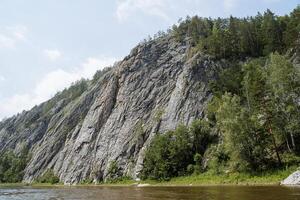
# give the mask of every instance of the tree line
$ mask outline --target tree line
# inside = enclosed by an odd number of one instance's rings
[[[282,53],[295,46],[300,30],[300,5],[289,14],[291,15],[279,16],[268,10],[262,14],[258,13],[255,17],[239,18],[231,16],[225,19],[219,18],[215,19],[207,18],[203,18],[196,16],[192,17],[188,17],[178,25],[174,25],[172,29],[174,34],[178,41],[183,41],[187,37],[191,38],[191,45],[200,50],[215,56],[218,58],[230,58],[239,59],[247,57],[255,57],[266,56],[275,51]]]

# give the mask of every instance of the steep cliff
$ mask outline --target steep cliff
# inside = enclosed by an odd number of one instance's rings
[[[87,85],[79,95],[68,96],[61,94],[31,110],[15,116],[0,123],[0,151],[5,151],[11,149],[18,153],[24,146],[28,148],[32,157],[25,170],[24,181],[31,182],[48,169],[53,169],[54,173],[60,177],[61,181],[72,184],[88,179],[96,181],[104,180],[107,176],[110,165],[113,163],[117,166],[119,175],[125,175],[136,178],[142,168],[144,152],[154,135],[173,129],[180,123],[189,124],[196,118],[200,117],[211,95],[207,83],[216,76],[216,72],[226,65],[223,61],[215,61],[209,57],[200,53],[191,54],[188,39],[182,42],[178,42],[172,37],[167,35],[139,45],[132,50],[130,54],[112,68],[101,75],[97,80],[87,81]]]

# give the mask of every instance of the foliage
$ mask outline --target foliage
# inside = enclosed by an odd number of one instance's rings
[[[163,180],[167,180],[171,177],[176,176],[185,172],[187,165],[192,159],[192,146],[188,132],[187,128],[185,126],[181,126],[174,131],[170,131],[163,135],[158,135],[151,144],[146,153],[146,157],[144,162],[144,166],[142,174],[143,178],[159,179]]]
[[[46,183],[55,184],[59,183],[60,180],[59,177],[54,174],[53,170],[49,169],[43,174],[43,175],[37,178],[37,182],[40,183]]]
[[[274,167],[288,164],[288,162],[283,160],[281,154],[288,152],[295,155],[300,154],[297,145],[299,142],[299,133],[300,129],[299,122],[300,117],[299,112],[300,107],[298,101],[300,97],[300,78],[299,73],[287,58],[276,53],[270,55],[266,62],[264,59],[254,59],[242,66],[241,88],[242,92],[230,93],[226,91],[219,91],[209,106],[209,112],[213,113],[217,128],[221,134],[221,138],[224,142],[224,147],[229,153],[230,160],[229,165],[231,170],[246,171],[244,170],[256,171],[265,170]],[[235,90],[229,89],[230,92]]]
[[[111,70],[111,67],[105,67],[104,69],[100,70],[97,71],[94,75],[92,81],[92,83],[97,83],[95,82],[99,81],[100,78],[104,76],[107,72]]]
[[[156,110],[155,113],[154,119],[156,122],[160,122],[163,115],[165,111],[164,109],[160,108]]]
[[[110,178],[105,181],[105,184],[130,184],[134,183],[134,182],[131,177],[125,176],[119,176],[121,177],[116,177],[112,179],[110,179]]]
[[[78,81],[77,81],[71,85],[68,89],[65,89],[61,92],[57,94],[60,98],[65,99],[74,99],[80,96],[83,92],[87,90],[88,85],[88,81],[86,79],[82,79]]]
[[[253,170],[257,170],[261,167],[267,162],[268,152],[266,147],[268,143],[267,133],[261,130],[255,126],[256,121],[249,116],[249,114],[245,108],[240,105],[241,101],[239,97],[235,95],[234,96],[227,93],[225,93],[219,101],[218,109],[216,113],[217,125],[223,135],[225,148],[230,152],[231,162],[231,166],[233,170],[243,171],[249,169]]]
[[[17,155],[11,151],[8,151],[4,153],[0,156],[0,183],[12,183],[21,182],[23,178],[24,172],[24,170],[30,158],[27,148],[24,148],[20,154],[21,155]]]
[[[256,57],[269,55],[271,53],[277,51],[282,53],[290,48],[295,47],[300,30],[300,5],[288,16],[278,16],[268,10],[262,14],[260,13],[254,17],[240,18],[231,17],[224,19],[201,18],[197,16],[191,18],[187,17],[185,20],[180,22],[178,26],[174,25],[173,30],[174,37],[179,41],[185,41],[186,38],[190,38],[192,44],[195,48],[210,54],[218,58],[230,58],[237,59],[249,57]]]
[[[80,181],[80,184],[85,185],[92,184],[93,183],[93,179],[89,178],[87,178],[85,179]]]
[[[209,162],[207,163],[206,170],[210,170],[209,171],[214,173],[215,174],[221,174],[225,172],[228,168],[228,163],[229,159],[230,159],[228,150],[225,149],[223,144],[215,144],[208,148],[205,153],[204,156],[206,159],[209,159]]]
[[[118,179],[118,174],[119,170],[117,162],[114,160],[115,161],[111,161],[109,164],[108,169],[108,173],[107,182],[110,182],[114,181]]]
[[[193,151],[194,152],[193,155],[194,157],[194,154],[199,154],[200,156],[204,154],[206,152],[205,151],[209,145],[215,142],[217,142],[217,136],[212,133],[211,124],[209,124],[209,122],[205,120],[197,120],[193,121],[189,129],[189,133],[192,139]]]
[[[142,178],[145,179],[147,178],[161,180],[167,180],[172,177],[194,172],[194,168],[199,172],[201,168],[202,155],[206,147],[211,143],[212,139],[211,135],[209,133],[209,129],[208,124],[201,120],[197,120],[192,124],[191,129],[183,125],[178,126],[175,131],[170,131],[164,134],[158,135],[156,136],[147,151],[145,156],[144,167],[142,173]]]
[[[87,90],[89,83],[88,85],[88,80],[84,79],[80,79],[82,80],[77,81],[74,83],[68,88],[63,90],[64,91],[59,92],[51,99],[43,104],[43,113],[45,114],[49,112],[52,108],[54,108],[57,103],[62,100],[69,101],[73,100],[77,98],[84,92]]]
[[[208,171],[200,174],[194,174],[189,176],[173,177],[170,181],[166,182],[153,182],[153,185],[158,185],[162,186],[167,185],[177,186],[182,185],[194,185],[192,186],[199,185],[218,185],[222,184],[222,185],[226,184],[233,185],[231,184],[238,185],[260,185],[265,184],[267,185],[274,184],[278,185],[282,180],[288,176],[298,168],[293,166],[286,169],[273,170],[269,170],[262,172],[258,172],[250,173],[252,172],[229,173],[216,173],[212,171]],[[148,180],[147,182],[152,182]]]
[[[218,74],[218,76],[217,80],[212,80],[209,84],[210,89],[211,89],[214,94],[214,95],[219,97],[226,92],[229,92],[235,94],[241,94],[242,81],[243,73],[241,65],[239,64],[232,63],[230,67],[223,70]]]

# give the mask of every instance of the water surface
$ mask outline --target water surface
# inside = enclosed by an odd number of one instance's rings
[[[217,186],[185,187],[145,187],[141,188],[135,187],[94,187],[51,187],[47,188],[43,187],[42,188],[34,187],[22,187],[10,188],[4,187],[0,188],[0,200],[132,200],[136,199],[141,200],[296,200],[300,199],[300,188],[294,187],[294,188],[275,186]]]

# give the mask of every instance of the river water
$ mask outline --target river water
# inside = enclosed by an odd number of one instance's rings
[[[137,187],[99,187],[95,186],[85,187],[52,187],[46,188],[44,187],[40,188],[34,187],[0,188],[0,200],[136,200],[199,200],[275,200],[300,200],[300,187],[295,187],[265,186],[247,187],[249,186],[217,186],[185,187],[145,187],[141,188]]]

